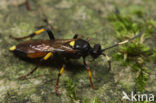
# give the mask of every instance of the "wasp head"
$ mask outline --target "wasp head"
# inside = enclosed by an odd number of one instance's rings
[[[101,45],[99,44],[95,44],[93,48],[92,48],[90,53],[93,58],[95,59],[101,55],[102,54]]]

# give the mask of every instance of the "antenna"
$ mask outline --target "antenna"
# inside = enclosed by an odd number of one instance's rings
[[[145,29],[142,29],[144,30],[140,32],[140,33],[129,39],[115,44],[109,47],[102,49],[102,52],[108,49],[110,49],[117,46],[124,44],[131,41],[136,38],[140,36],[144,33]]]

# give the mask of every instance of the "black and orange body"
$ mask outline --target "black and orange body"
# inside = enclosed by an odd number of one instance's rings
[[[114,45],[104,49],[102,49],[100,44],[95,44],[94,47],[91,47],[88,40],[85,40],[80,38],[79,39],[77,34],[71,39],[55,39],[53,34],[52,31],[46,28],[43,28],[27,36],[21,38],[17,38],[13,37],[12,38],[16,40],[22,40],[30,37],[31,38],[34,36],[46,31],[48,33],[50,40],[33,40],[25,41],[17,45],[10,48],[10,51],[12,51],[17,55],[21,57],[34,59],[37,58],[41,58],[39,63],[38,64],[32,71],[25,75],[19,78],[25,78],[34,72],[40,65],[42,61],[46,61],[49,58],[54,55],[60,55],[61,58],[65,58],[70,59],[70,58],[74,59],[78,59],[81,57],[83,58],[83,62],[86,69],[87,69],[90,82],[91,85],[93,89],[95,89],[95,85],[94,87],[91,77],[91,73],[90,68],[86,63],[86,58],[89,54],[94,59],[98,58],[101,55],[105,56],[108,62],[109,66],[109,71],[111,68],[111,62],[109,58],[104,52],[106,50],[114,47],[128,42],[141,35],[142,35],[143,32],[129,39],[122,42],[120,42]],[[64,63],[58,75],[58,77],[56,85],[56,92],[58,95],[58,89],[59,79],[63,72],[65,68],[65,64]]]
[[[26,41],[17,45],[15,50],[13,52],[15,53],[21,57],[25,57],[34,59],[35,58],[39,58],[43,57],[49,52],[51,52],[59,54],[63,56],[66,56],[67,53],[68,55],[74,53],[78,52],[69,46],[71,45],[67,44],[71,41],[71,39],[69,40],[34,40]]]

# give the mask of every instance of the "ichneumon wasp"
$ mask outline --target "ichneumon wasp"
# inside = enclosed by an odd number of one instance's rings
[[[86,61],[86,57],[90,55],[94,59],[98,58],[101,54],[102,55],[107,58],[106,59],[109,65],[109,70],[108,68],[109,72],[111,68],[111,63],[110,59],[104,52],[104,51],[109,49],[126,43],[142,35],[144,31],[143,31],[131,38],[122,42],[117,43],[109,47],[102,49],[100,44],[95,44],[92,48],[90,45],[88,40],[85,40],[78,37],[78,34],[75,34],[72,39],[55,39],[55,38],[52,31],[49,28],[45,27],[44,27],[27,36],[19,38],[18,38],[11,36],[13,39],[18,40],[22,40],[27,38],[31,38],[35,36],[44,32],[47,32],[48,36],[49,36],[50,40],[31,40],[25,41],[15,46],[10,47],[10,51],[14,51],[13,52],[21,57],[31,58],[32,59],[37,58],[41,58],[40,61],[32,71],[25,75],[20,77],[21,78],[25,78],[30,75],[35,71],[37,70],[37,69],[43,61],[45,61],[52,56],[56,54],[58,54],[62,56],[64,58],[68,58],[68,59],[72,58],[75,59],[79,59],[81,56],[83,59],[83,63],[85,68],[87,69],[91,87],[94,89],[96,89],[94,85],[93,84],[91,77],[92,77],[91,74],[90,68],[87,64]],[[56,84],[56,92],[58,95],[58,88],[60,76],[61,76],[64,70],[65,66],[65,64],[64,63],[58,75],[57,81]]]

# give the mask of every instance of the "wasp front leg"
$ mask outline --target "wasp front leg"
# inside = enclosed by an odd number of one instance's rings
[[[108,61],[109,68],[108,66],[108,71],[112,70],[111,69],[111,62],[110,57],[109,57],[104,53],[103,54],[106,58],[107,63]]]
[[[19,77],[19,79],[24,79],[28,77],[30,75],[36,71],[43,61],[45,61],[53,55],[53,54],[54,53],[50,52],[46,54],[40,61],[32,71],[27,74],[23,76]]]
[[[44,28],[40,29],[32,33],[27,36],[16,38],[18,37],[14,37],[10,35],[11,38],[17,40],[17,41],[29,38],[31,38],[42,33],[46,31],[47,32],[50,39],[50,40],[54,40],[55,39],[54,36],[53,32],[49,29],[47,28]]]

